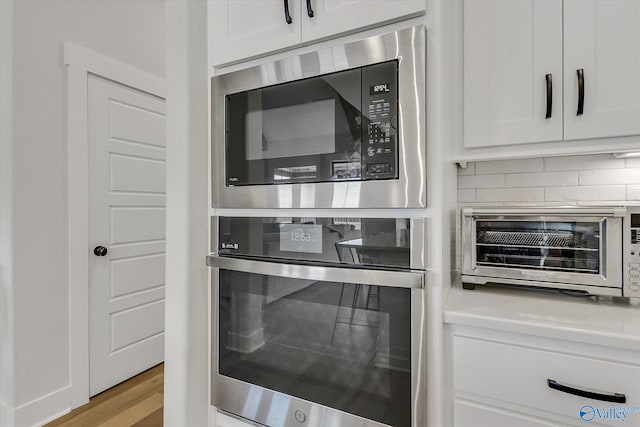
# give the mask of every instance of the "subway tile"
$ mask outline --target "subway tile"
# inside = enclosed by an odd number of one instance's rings
[[[476,202],[529,202],[544,201],[544,188],[502,188],[500,189],[480,189],[476,190]]]
[[[475,162],[468,162],[466,168],[464,168],[458,167],[458,174],[459,176],[463,176],[474,175],[475,173]]]
[[[506,174],[506,187],[524,187],[557,186],[569,186],[578,184],[578,171],[571,171],[567,172],[548,172],[528,173]]]
[[[604,169],[609,169],[624,168],[625,164],[623,159],[616,159],[610,154],[599,154],[595,155],[568,156],[544,158],[544,171],[560,171]]]
[[[640,168],[640,157],[635,157],[633,158],[629,158],[625,159],[625,167],[630,168]]]
[[[598,201],[605,201],[624,200],[625,196],[625,185],[603,185],[601,186],[581,186],[559,187],[550,187],[545,189],[544,195],[545,201],[577,201],[581,202]]]
[[[573,202],[561,202],[539,201],[520,201],[516,202],[505,202],[504,205],[511,207],[513,206],[524,207],[556,206],[573,205],[577,203]]]
[[[523,159],[507,160],[491,161],[477,162],[475,167],[477,175],[488,174],[507,173],[530,172],[543,172],[543,158],[532,158],[530,159]]]
[[[595,170],[584,170],[579,172],[579,181],[580,185],[601,185],[624,184],[640,184],[640,168],[631,168],[629,169],[617,169]]]
[[[462,190],[458,190],[458,202],[474,202],[476,199],[475,195],[476,191],[475,189],[460,189]]]
[[[626,195],[626,200],[631,201],[640,201],[640,185],[627,185],[626,190],[627,188]]]
[[[462,189],[475,188],[499,188],[504,187],[505,183],[505,176],[502,174],[498,174],[494,175],[484,175],[462,176],[458,177],[458,188]]]

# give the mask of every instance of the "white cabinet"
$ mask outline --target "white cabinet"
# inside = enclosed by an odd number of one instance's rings
[[[291,18],[291,25],[286,22],[283,0],[213,0],[208,3],[209,23],[209,41],[210,59],[213,65],[224,63],[259,55],[266,52],[285,48],[299,43],[301,38],[301,3],[297,0],[289,0],[289,11]]]
[[[545,341],[538,338],[489,331],[485,336],[480,329],[477,336],[467,333],[453,333],[451,338],[453,402],[454,427],[476,427],[481,426],[504,427],[520,426],[533,427],[578,425],[586,421],[592,425],[613,426],[620,425],[623,419],[609,416],[613,414],[624,415],[619,411],[607,412],[609,408],[634,406],[640,395],[640,355],[632,351],[604,349],[597,346],[579,345],[551,340]],[[627,422],[640,425],[640,413],[627,413],[624,417]],[[622,399],[623,395],[626,400],[617,402],[605,399]]]
[[[426,5],[425,0],[279,0],[210,0],[208,4],[209,14],[209,40],[210,62],[213,66],[230,63],[284,49],[296,45],[326,38],[414,15],[424,13]],[[286,19],[285,4],[288,4],[290,23]]]
[[[517,414],[506,410],[463,400],[460,399],[455,401],[454,408],[455,418],[454,427],[569,427],[567,425],[521,414]]]
[[[464,4],[464,126],[465,147],[481,147],[542,141],[558,141],[562,139],[562,26],[562,3],[558,1],[525,0],[509,2],[501,1],[468,0]],[[550,117],[546,119],[547,89],[547,78],[550,79],[553,103]]]
[[[616,0],[564,1],[564,26],[565,106],[565,123],[564,140],[633,135],[640,134],[640,1]],[[577,72],[580,68],[584,72],[584,107],[582,115],[577,116],[578,92]]]
[[[403,17],[424,12],[425,8],[425,0],[420,0],[312,0],[311,4],[314,11],[314,19],[303,20],[302,41],[305,42],[325,38],[342,33],[350,32],[358,28],[363,28],[387,21],[396,20]],[[306,5],[308,1],[302,0],[305,18],[307,13]]]
[[[471,149],[482,147],[640,135],[640,79],[637,72],[640,68],[640,2],[624,0],[538,1],[464,0],[464,77],[464,148]],[[583,78],[583,112],[578,116],[579,84],[577,70],[581,70]],[[551,118],[547,113],[547,74],[551,74],[552,103]]]

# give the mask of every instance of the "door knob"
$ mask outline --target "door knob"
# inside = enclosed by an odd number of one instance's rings
[[[103,246],[96,246],[93,251],[93,253],[97,256],[105,256],[108,252],[107,248]]]

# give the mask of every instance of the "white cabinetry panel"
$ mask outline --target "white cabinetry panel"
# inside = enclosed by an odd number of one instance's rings
[[[397,0],[393,1],[383,0],[310,0],[314,15],[313,19],[307,16],[307,0],[302,0],[301,7],[303,10],[303,19],[302,38],[303,42],[324,38],[334,35],[351,31],[357,28],[363,28],[387,21],[391,21],[402,17],[425,12],[425,0]]]
[[[225,0],[208,0],[209,63],[214,66],[232,63],[281,50],[304,43],[336,36],[417,15],[425,12],[427,0],[309,0]],[[288,25],[285,19],[284,4],[288,4],[292,22]],[[309,5],[314,15],[309,17]]]
[[[632,135],[640,134],[640,24],[640,2],[624,0],[583,0],[585,1],[564,1],[565,121],[564,138],[567,140]],[[577,69],[584,69],[584,114],[577,116],[578,91]]]
[[[562,140],[562,2],[525,0],[519,1],[485,0],[474,0],[464,2],[464,144],[466,148]],[[551,74],[553,100],[551,117],[546,120],[547,87],[546,74]]]
[[[568,427],[567,425],[554,422],[546,421],[523,415],[512,413],[508,411],[460,400],[456,400],[454,404],[454,427]]]
[[[217,0],[208,2],[209,12],[209,31],[210,59],[213,65],[231,62],[288,47],[300,43],[301,33],[301,10],[299,0],[289,0],[289,9],[292,20],[290,25],[285,21],[284,4],[282,0]]]
[[[546,413],[578,419],[581,408],[588,404],[594,407],[608,407],[621,405],[570,394],[552,389],[547,385],[547,380],[551,379],[565,385],[602,394],[620,393],[626,396],[628,404],[632,405],[640,399],[640,366],[581,356],[512,345],[461,336],[453,336],[453,385],[456,392],[468,393],[481,398],[487,398],[528,408],[542,410]],[[593,421],[609,426],[620,425],[620,419],[598,419]]]

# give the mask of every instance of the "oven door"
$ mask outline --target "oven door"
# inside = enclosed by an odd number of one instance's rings
[[[424,367],[423,293],[424,272],[353,269],[276,263],[226,257],[208,256],[208,265],[214,267],[212,295],[212,376],[211,403],[219,409],[249,420],[272,427],[298,426],[307,421],[307,425],[328,426],[419,426],[425,422]]]
[[[230,208],[426,208],[425,101],[425,69],[426,35],[424,27],[414,27],[216,76],[211,80],[212,200],[214,207]]]

